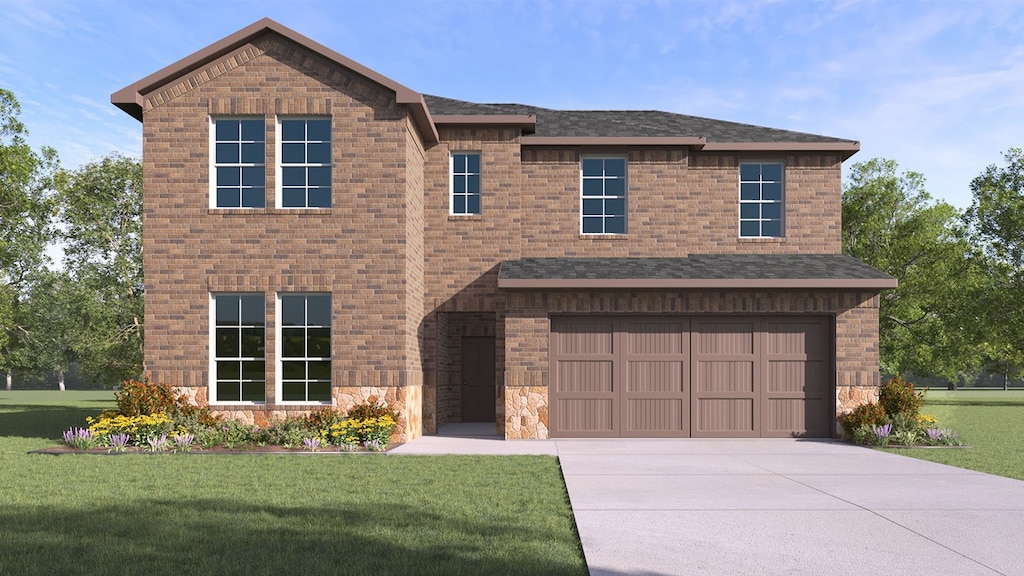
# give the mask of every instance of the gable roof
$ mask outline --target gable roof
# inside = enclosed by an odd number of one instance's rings
[[[171,82],[200,71],[205,66],[265,34],[274,33],[395,93],[397,104],[406,105],[419,132],[427,143],[439,142],[437,126],[452,125],[475,126],[499,125],[522,128],[521,145],[542,146],[643,145],[686,146],[708,151],[836,151],[844,160],[858,151],[861,146],[856,141],[654,110],[558,110],[521,104],[483,104],[421,94],[354,61],[315,41],[268,18],[264,18],[112,94],[111,102],[141,122],[145,96]]]
[[[112,94],[111,102],[137,119],[142,121],[144,99],[147,94],[174,80],[197,70],[265,34],[275,33],[332,62],[348,69],[381,86],[394,92],[398,103],[409,106],[414,122],[427,141],[437,142],[437,133],[421,94],[402,85],[269,18],[264,18]]]
[[[897,287],[897,280],[875,268],[846,255],[838,254],[726,254],[722,255],[695,255],[677,258],[527,258],[503,262],[499,269],[498,288],[680,288],[740,289],[744,288],[841,289],[884,289]]]

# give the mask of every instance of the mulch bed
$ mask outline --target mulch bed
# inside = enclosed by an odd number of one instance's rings
[[[29,451],[29,454],[63,455],[76,454],[113,456],[131,454],[157,455],[168,454],[186,454],[191,455],[212,454],[229,455],[252,454],[358,454],[384,454],[402,444],[395,443],[389,446],[384,452],[373,452],[361,447],[351,451],[343,451],[334,446],[321,447],[311,451],[304,448],[287,449],[280,446],[269,445],[263,446],[249,445],[237,446],[229,448],[224,446],[215,446],[207,448],[195,448],[186,452],[168,450],[153,452],[146,448],[134,447],[126,447],[124,451],[114,451],[106,447],[100,447],[87,450],[82,450],[66,445],[52,447]]]

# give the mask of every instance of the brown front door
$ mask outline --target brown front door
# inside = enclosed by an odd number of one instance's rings
[[[495,339],[488,337],[463,337],[462,342],[462,422],[495,422]]]

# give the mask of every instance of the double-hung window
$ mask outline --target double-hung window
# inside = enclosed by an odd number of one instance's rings
[[[764,238],[779,238],[783,236],[784,190],[784,173],[783,164],[778,162],[769,163],[740,163],[739,237]]]
[[[480,214],[481,210],[480,167],[481,154],[477,153],[466,153],[460,152],[451,154],[450,164],[451,192],[451,215],[463,215]]]
[[[279,360],[280,400],[287,402],[331,402],[331,298],[329,294],[280,294],[280,317]]]
[[[264,119],[213,118],[212,123],[212,197],[211,206],[217,208],[265,208],[266,157],[265,126]]]
[[[215,402],[250,402],[261,403],[265,401],[266,366],[265,361],[265,300],[263,294],[217,294],[212,297],[214,323],[213,330],[213,353],[212,380],[215,384],[212,396]]]
[[[280,193],[280,206],[284,208],[330,208],[332,203],[331,196],[332,169],[331,138],[331,119],[293,118],[279,120],[280,157],[278,178]]]
[[[586,234],[623,234],[627,233],[626,208],[627,176],[626,171],[626,158],[606,157],[604,158],[583,158],[581,162],[581,233]]]

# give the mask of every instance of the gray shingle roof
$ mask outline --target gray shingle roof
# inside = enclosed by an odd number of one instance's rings
[[[850,140],[686,115],[653,110],[602,111],[598,110],[557,110],[520,104],[482,104],[429,95],[423,95],[431,115],[531,115],[537,117],[535,136],[580,137],[705,137],[708,143],[725,142],[733,143],[750,142],[799,142],[803,143],[840,142],[854,142]]]
[[[658,286],[711,286],[720,281],[722,287],[737,287],[764,281],[779,287],[799,287],[804,283],[813,287],[895,287],[895,279],[875,268],[846,255],[744,255],[695,255],[677,258],[527,258],[502,262],[499,273],[499,285],[529,287],[530,281],[578,281],[580,286],[604,282],[606,287],[614,285],[604,281],[620,282],[614,286],[628,287],[630,281],[664,281]]]

